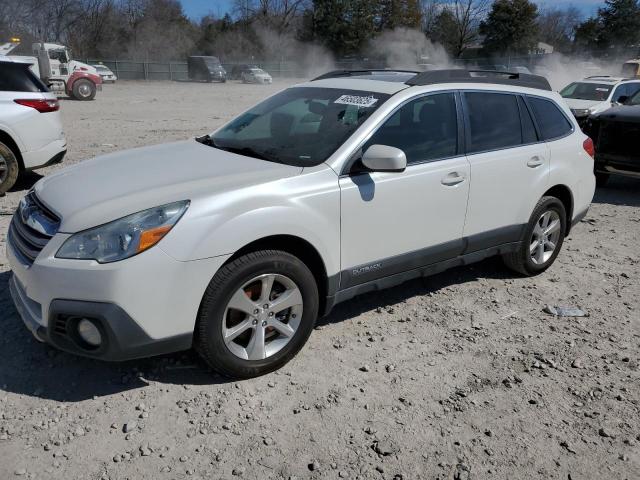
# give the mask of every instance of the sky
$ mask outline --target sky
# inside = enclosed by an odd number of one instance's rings
[[[231,11],[233,7],[233,0],[180,0],[183,6],[185,13],[192,19],[197,20],[203,16],[211,13],[216,16],[222,16],[226,13]],[[586,17],[594,14],[600,6],[604,5],[604,0],[532,0],[541,7],[564,7],[572,5],[580,9]]]

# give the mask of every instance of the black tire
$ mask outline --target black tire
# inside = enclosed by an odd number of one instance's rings
[[[317,318],[319,301],[317,284],[313,275],[306,265],[293,255],[282,251],[272,250],[265,250],[250,253],[240,257],[221,268],[212,279],[205,292],[200,309],[195,334],[194,346],[206,363],[224,376],[235,378],[249,378],[259,376],[278,369],[292,359],[305,344],[314,327]],[[233,295],[248,282],[262,274],[273,274],[284,275],[293,281],[300,291],[303,302],[300,323],[289,342],[276,353],[262,360],[247,360],[235,355],[225,343],[223,337],[223,322],[226,322],[225,311]]]
[[[596,186],[599,187],[605,187],[608,182],[610,178],[610,174],[598,172],[595,173],[596,181]]]
[[[534,209],[526,228],[521,245],[516,252],[503,255],[503,260],[507,267],[525,276],[532,276],[541,273],[550,267],[557,257],[561,249],[567,230],[567,215],[563,204],[558,198],[550,196],[544,196],[539,201]],[[534,230],[539,221],[544,213],[549,211],[557,212],[560,222],[560,226],[559,235],[552,254],[546,261],[539,263],[535,263],[530,250],[534,237]]]
[[[79,79],[73,83],[72,92],[73,96],[76,100],[85,101],[93,100],[96,94],[96,85],[92,81],[85,79]]]
[[[0,195],[4,195],[16,183],[20,169],[18,161],[14,152],[4,143],[0,142]]]

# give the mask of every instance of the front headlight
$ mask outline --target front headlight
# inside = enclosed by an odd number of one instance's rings
[[[591,109],[573,109],[572,111],[574,115],[574,116],[579,117],[587,116],[591,114]]]
[[[65,241],[56,254],[56,258],[95,260],[101,263],[109,263],[125,259],[147,250],[159,242],[175,225],[189,206],[190,201],[186,200],[160,206],[136,213],[97,227],[74,234]]]

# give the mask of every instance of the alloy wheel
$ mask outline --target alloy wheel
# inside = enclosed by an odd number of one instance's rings
[[[6,179],[9,172],[9,167],[7,161],[0,151],[0,184],[4,183]]]
[[[238,357],[247,360],[261,360],[273,356],[288,344],[295,335],[300,325],[303,309],[303,301],[301,291],[294,281],[282,274],[264,274],[252,278],[234,293],[225,309],[222,325],[222,332],[224,343],[231,352]]]
[[[559,214],[554,210],[546,210],[540,217],[536,223],[530,241],[530,253],[532,262],[537,265],[543,265],[552,257],[557,247],[561,231],[561,220]]]

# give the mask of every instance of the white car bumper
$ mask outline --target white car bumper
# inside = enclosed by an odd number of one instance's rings
[[[17,309],[26,325],[38,339],[70,352],[109,360],[125,360],[182,350],[190,347],[200,302],[211,278],[228,257],[216,257],[197,261],[183,262],[174,259],[157,246],[132,258],[108,264],[100,264],[94,261],[58,259],[54,255],[70,234],[56,234],[46,245],[31,264],[16,246],[16,235],[10,227],[7,243],[7,255],[13,274],[10,284],[12,296]],[[97,349],[88,348],[79,338],[75,329],[80,318],[87,318],[99,326],[104,343]]]

